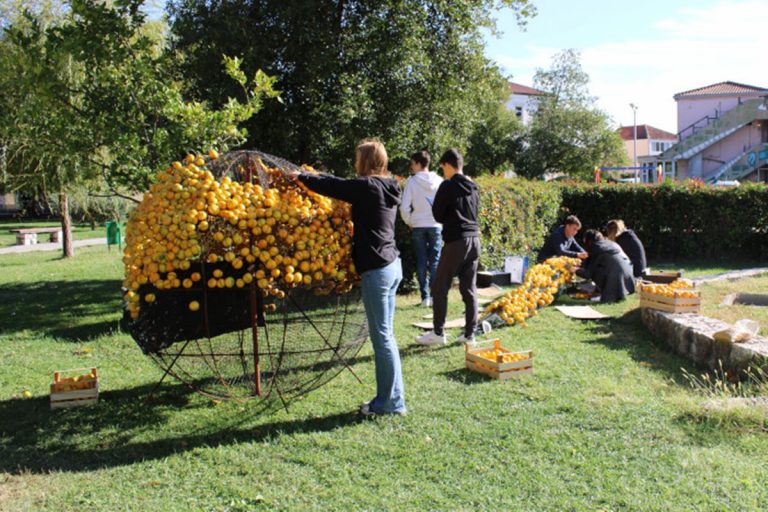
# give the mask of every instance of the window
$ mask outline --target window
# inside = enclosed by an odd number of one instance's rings
[[[670,147],[671,147],[672,143],[670,142],[661,142],[655,141],[652,145],[652,150],[655,152],[659,153],[663,152]]]
[[[515,113],[518,118],[522,118],[523,112],[523,108],[519,106],[515,107]]]

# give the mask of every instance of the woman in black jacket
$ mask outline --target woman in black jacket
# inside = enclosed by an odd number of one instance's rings
[[[395,222],[401,194],[401,189],[388,170],[388,158],[383,143],[374,140],[361,143],[356,149],[355,167],[357,178],[348,179],[295,172],[295,176],[310,189],[320,194],[342,200],[352,205],[352,219],[354,224],[352,257],[356,268],[362,279],[361,291],[374,352],[377,387],[377,394],[371,401],[362,405],[360,411],[363,415],[382,414],[404,414],[406,410],[400,356],[394,333],[395,294],[402,279],[402,267],[394,236]]]
[[[605,239],[598,230],[588,230],[584,236],[584,247],[590,254],[576,274],[583,278],[592,280],[600,291],[601,302],[608,303],[624,300],[626,296],[635,292],[635,281],[632,275],[632,268],[629,258],[616,243]]]
[[[638,277],[642,276],[647,267],[646,253],[643,245],[633,230],[627,229],[622,219],[613,219],[608,222],[606,226],[606,238],[617,243],[629,258],[632,264],[634,277]]]

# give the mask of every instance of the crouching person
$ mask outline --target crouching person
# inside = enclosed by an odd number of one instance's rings
[[[635,283],[632,265],[629,259],[618,244],[604,238],[598,230],[588,230],[584,236],[584,244],[589,256],[583,263],[581,268],[577,271],[577,275],[583,278],[592,280],[600,292],[600,301],[604,303],[617,302],[625,299],[627,295],[635,293]]]

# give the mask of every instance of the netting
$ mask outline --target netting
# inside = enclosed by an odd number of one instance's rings
[[[324,385],[346,367],[367,338],[367,326],[351,255],[351,223],[348,206],[309,192],[287,174],[300,168],[282,159],[257,151],[236,151],[214,159],[191,156],[162,173],[129,222],[126,241],[125,322],[134,340],[164,371],[204,394],[221,399],[245,399],[256,395],[278,397],[284,402]]]

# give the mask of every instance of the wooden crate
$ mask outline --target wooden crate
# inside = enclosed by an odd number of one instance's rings
[[[674,313],[697,313],[700,311],[701,301],[700,295],[693,298],[671,297],[650,293],[641,289],[639,293],[640,299],[640,307],[654,309]]]
[[[533,351],[514,352],[503,347],[501,347],[499,338],[488,342],[477,345],[465,344],[465,363],[467,368],[473,371],[487,375],[495,379],[504,380],[532,374],[533,372]],[[479,353],[492,348],[503,352],[494,360],[480,356]],[[503,354],[522,354],[528,357],[524,360],[509,362],[503,362]]]
[[[668,284],[682,277],[682,273],[680,272],[651,271],[643,275],[642,280],[653,283],[664,284]]]
[[[90,368],[90,373],[74,375],[79,372],[88,371],[89,369],[85,368],[84,369],[62,370],[54,373],[54,381],[50,387],[50,405],[51,409],[65,408],[83,406],[94,404],[98,402],[99,390],[99,380],[96,368]],[[68,377],[63,375],[71,375]]]

